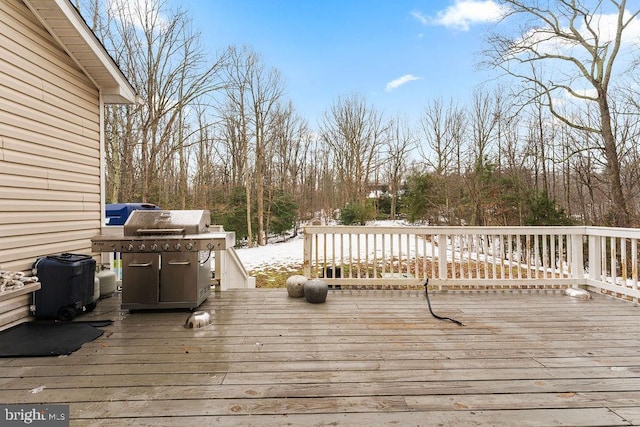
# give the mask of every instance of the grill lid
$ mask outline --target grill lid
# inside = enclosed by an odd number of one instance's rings
[[[208,210],[134,210],[129,217],[124,225],[123,230],[125,236],[164,235],[182,235],[207,233],[210,225],[210,214]]]

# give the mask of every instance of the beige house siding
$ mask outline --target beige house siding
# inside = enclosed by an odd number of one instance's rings
[[[100,94],[95,85],[20,0],[1,0],[0,13],[0,269],[16,271],[29,271],[36,257],[49,254],[67,252],[91,254],[91,237],[99,234],[101,222],[100,161]]]

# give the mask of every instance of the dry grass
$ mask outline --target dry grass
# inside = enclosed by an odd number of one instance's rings
[[[495,272],[482,263],[468,260],[462,263],[456,262],[454,271],[452,262],[447,264],[448,277],[459,279],[464,278],[485,278],[490,279],[511,278],[530,278],[534,277],[543,278],[551,278],[555,277],[552,273],[536,271],[522,266],[518,272],[518,267],[512,266],[510,272],[507,266],[497,265]],[[420,260],[416,263],[413,259],[409,264],[393,259],[384,266],[371,264],[367,264],[341,265],[343,277],[347,277],[351,268],[355,277],[381,277],[384,271],[408,272],[416,277],[423,277],[431,271],[431,260]],[[286,288],[286,280],[293,275],[304,275],[302,264],[287,264],[285,265],[276,265],[262,269],[249,271],[249,275],[256,277],[256,288]],[[494,287],[498,289],[502,287],[498,282]],[[363,289],[367,289],[366,285],[357,285]],[[314,270],[313,275],[318,272]],[[470,288],[463,285],[465,289]]]
[[[256,288],[282,288],[286,287],[286,280],[293,275],[303,275],[303,268],[301,264],[293,264],[289,265],[278,265],[264,269],[252,271],[249,271],[249,275],[256,278]]]

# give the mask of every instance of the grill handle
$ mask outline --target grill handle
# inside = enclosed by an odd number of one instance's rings
[[[168,264],[171,265],[189,265],[192,263],[189,261],[169,261]]]
[[[130,267],[149,267],[153,264],[150,262],[146,263],[131,263],[127,265]]]
[[[140,235],[143,234],[147,235],[162,234],[184,234],[185,232],[185,228],[155,228],[153,229],[138,229],[137,228],[136,233]]]

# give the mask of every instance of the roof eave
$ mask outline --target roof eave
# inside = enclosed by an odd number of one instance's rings
[[[137,95],[134,89],[115,62],[75,8],[68,0],[23,0],[29,8],[75,62],[94,83],[101,93],[103,102],[109,104],[131,104],[136,102]]]

